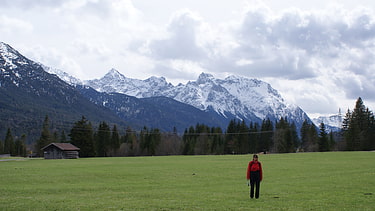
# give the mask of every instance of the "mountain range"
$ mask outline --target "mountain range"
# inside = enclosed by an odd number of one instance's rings
[[[277,91],[271,87],[268,83],[255,79],[251,79],[238,76],[230,76],[224,79],[216,79],[211,74],[201,73],[196,81],[191,81],[186,84],[179,84],[175,87],[164,78],[151,77],[145,80],[127,78],[116,70],[112,69],[105,75],[99,79],[83,81],[81,83],[91,87],[99,92],[106,93],[120,93],[139,98],[157,97],[161,96],[173,99],[179,102],[187,104],[207,113],[214,113],[227,120],[227,121],[235,118],[244,120],[248,122],[260,122],[264,119],[268,118],[273,121],[278,120],[282,117],[286,117],[300,126],[305,119],[310,120],[304,111],[297,106],[288,105]]]
[[[181,133],[185,129],[198,123],[221,127],[225,130],[230,120],[235,119],[258,123],[267,118],[274,121],[284,117],[295,123],[298,130],[305,120],[311,121],[305,112],[297,106],[289,105],[271,85],[260,80],[236,76],[230,76],[224,79],[216,79],[210,74],[202,73],[197,80],[175,86],[162,77],[151,77],[145,80],[127,78],[114,68],[100,79],[84,81],[73,77],[63,71],[48,67],[28,59],[7,44],[0,42],[0,96],[1,124],[0,135],[4,134],[7,126],[18,132],[27,131],[27,135],[34,138],[38,136],[44,116],[48,115],[51,120],[53,128],[69,130],[73,122],[79,120],[83,116],[94,123],[102,121],[113,124],[118,124],[121,128],[130,127],[138,129],[144,126],[158,128],[164,131],[171,131],[175,129]]]

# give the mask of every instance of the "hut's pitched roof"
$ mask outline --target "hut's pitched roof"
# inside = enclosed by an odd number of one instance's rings
[[[60,150],[67,151],[77,151],[81,149],[69,143],[52,143],[42,148],[42,150],[43,150],[53,145],[60,149]]]

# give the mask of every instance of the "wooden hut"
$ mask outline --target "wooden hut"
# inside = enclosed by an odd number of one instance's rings
[[[79,158],[79,148],[69,143],[52,143],[48,145],[42,148],[42,149],[44,152],[44,158],[47,159],[74,159]]]

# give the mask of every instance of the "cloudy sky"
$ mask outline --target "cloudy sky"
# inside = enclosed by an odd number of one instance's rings
[[[151,76],[162,76],[174,84],[195,80],[201,72],[211,73],[218,78],[224,78],[229,75],[237,75],[264,80],[278,90],[287,102],[298,105],[312,117],[337,113],[340,107],[344,114],[348,108],[353,109],[356,99],[361,96],[366,106],[375,111],[375,4],[373,0],[340,1],[320,0],[309,1],[291,0],[220,0],[90,0],[0,0],[0,41],[8,43],[29,58],[49,66],[60,69],[80,79],[100,78],[113,67],[127,77],[141,79],[145,79]]]

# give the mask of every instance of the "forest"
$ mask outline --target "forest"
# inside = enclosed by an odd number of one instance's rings
[[[295,124],[286,118],[281,118],[274,123],[268,119],[263,120],[261,124],[232,119],[225,130],[219,127],[212,127],[202,124],[197,124],[186,129],[182,135],[178,134],[175,129],[171,132],[162,132],[158,129],[143,127],[140,131],[136,131],[129,127],[121,135],[116,125],[110,125],[103,120],[96,128],[83,115],[80,120],[76,121],[69,132],[51,130],[49,117],[45,116],[39,139],[31,146],[26,145],[26,135],[14,138],[10,128],[8,128],[5,139],[0,141],[0,154],[9,154],[13,156],[43,156],[42,148],[50,143],[59,142],[68,142],[80,148],[80,157],[100,157],[133,156],[188,155],[209,155],[232,154],[265,153],[321,152],[328,151],[364,151],[375,150],[375,120],[372,111],[364,105],[362,99],[358,98],[353,110],[348,109],[339,132],[328,131],[323,123],[317,126],[305,120],[299,132]]]

